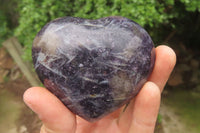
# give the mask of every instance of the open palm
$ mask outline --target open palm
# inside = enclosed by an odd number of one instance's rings
[[[132,100],[124,112],[123,107],[117,110],[109,115],[94,123],[90,123],[84,120],[71,112],[62,104],[60,100],[46,89],[41,87],[34,87],[30,88],[25,92],[24,96],[24,100],[27,105],[36,113],[42,121],[43,125],[41,129],[41,133],[153,133],[159,109],[160,103],[161,93],[168,79],[170,74],[174,67],[176,60],[175,54],[172,49],[166,46],[160,46],[156,48],[156,60],[154,68],[152,73],[148,80],[143,87],[137,96]]]

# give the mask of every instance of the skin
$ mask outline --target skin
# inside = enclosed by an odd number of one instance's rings
[[[51,93],[47,89],[40,87],[33,87],[28,89],[24,94],[24,101],[38,116],[42,120],[43,124],[40,133],[103,133],[101,132],[108,133],[153,133],[155,126],[160,105],[161,93],[175,65],[176,61],[176,56],[173,50],[167,46],[161,45],[156,48],[156,60],[154,69],[148,80],[143,87],[139,93],[130,103],[123,113],[123,107],[117,110],[111,114],[94,123],[90,123],[84,120],[71,112],[60,102],[58,98]]]

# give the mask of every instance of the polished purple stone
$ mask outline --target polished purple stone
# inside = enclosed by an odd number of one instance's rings
[[[153,42],[147,32],[140,26],[132,20],[122,17],[109,17],[93,20],[71,17],[64,17],[52,21],[44,26],[34,39],[32,50],[32,55],[35,69],[44,86],[59,98],[63,103],[68,108],[74,113],[91,122],[95,121],[112,112],[128,102],[135,97],[151,73],[154,65],[155,55]]]

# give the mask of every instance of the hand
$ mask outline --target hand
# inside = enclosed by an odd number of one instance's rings
[[[94,123],[90,123],[84,120],[71,112],[60,102],[58,98],[51,93],[47,89],[40,87],[33,87],[27,90],[24,95],[24,100],[27,105],[36,113],[42,121],[43,125],[40,133],[103,133],[153,133],[154,131],[160,104],[161,93],[168,79],[170,74],[175,66],[176,58],[174,51],[170,48],[166,46],[160,46],[156,48],[156,59],[155,66],[151,75],[135,99],[131,101],[125,112],[122,111],[123,107],[117,110],[109,115]]]

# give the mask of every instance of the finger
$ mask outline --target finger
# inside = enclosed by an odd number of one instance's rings
[[[167,46],[165,46],[161,45],[156,48],[156,56],[155,65],[152,73],[149,79],[149,81],[151,81],[155,83],[160,89],[162,91],[164,86],[166,83],[173,68],[175,64],[176,60],[176,56],[173,50]],[[129,126],[128,122],[131,122],[131,120],[129,119],[132,115],[133,107],[134,103],[133,99],[131,103],[130,103],[125,111],[121,116],[118,121],[118,123],[124,131],[125,128],[126,130]],[[124,124],[125,123],[127,124]]]
[[[132,122],[129,131],[129,133],[153,133],[154,131],[155,124],[156,122],[160,104],[160,99],[161,95],[160,90],[157,85],[152,82],[147,82],[139,93],[136,97],[134,105],[134,110],[132,116]]]
[[[156,59],[154,68],[152,73],[150,77],[149,76],[149,81],[150,81],[154,82],[160,89],[162,93],[162,91],[175,65],[176,61],[176,57],[175,53],[171,48],[167,46],[161,45],[162,46],[158,46],[155,51],[156,53]]]
[[[135,99],[131,100],[129,104],[126,106],[128,106],[125,110],[125,106],[127,105],[123,106],[122,110],[121,115],[118,120],[117,122],[119,123],[117,123],[121,132],[125,132],[127,133],[129,129],[130,125],[132,121],[131,117],[132,119],[132,117],[134,105],[135,100],[133,100]]]
[[[72,133],[75,132],[76,124],[75,125],[76,122],[75,115],[68,110],[61,102],[60,100],[46,89],[41,87],[35,87],[28,89],[24,94],[24,100],[27,105],[36,113],[43,122],[44,126],[42,128],[41,133],[64,133],[68,132]]]

